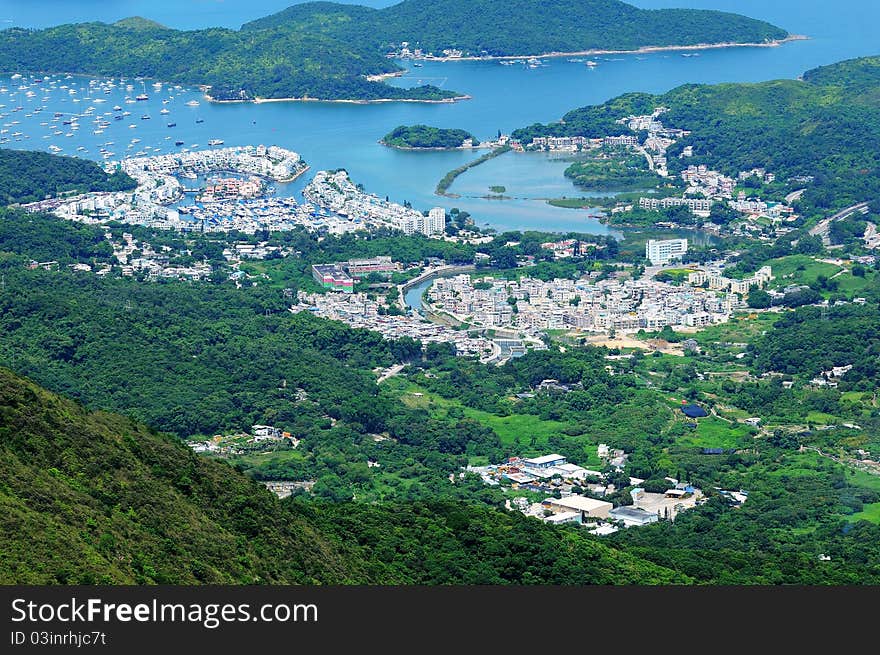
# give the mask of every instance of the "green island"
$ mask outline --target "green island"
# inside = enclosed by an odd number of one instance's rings
[[[203,86],[210,99],[220,101],[251,101],[263,99],[376,101],[381,100],[448,101],[463,95],[429,85],[407,89],[392,87],[372,77],[396,73],[400,67],[373,48],[320,33],[312,33],[292,27],[245,31],[217,28],[189,31],[168,29],[147,21],[136,20],[113,24],[91,23],[65,25],[39,30],[12,28],[0,32],[0,71],[32,71],[154,78],[165,82]]]
[[[379,141],[384,145],[402,149],[455,149],[471,145],[475,146],[480,143],[479,139],[472,134],[464,130],[447,128],[438,128],[420,124],[409,126],[397,126]]]
[[[371,43],[378,47],[397,47],[405,41],[418,43],[423,53],[437,57],[488,56],[517,56],[601,50],[623,51],[649,47],[689,46],[728,43],[746,43],[761,44],[780,41],[788,37],[788,32],[765,22],[730,13],[700,10],[644,10],[618,0],[550,0],[537,4],[528,0],[517,0],[501,3],[490,0],[476,0],[466,3],[461,0],[406,0],[389,7],[377,9],[321,2],[295,5],[275,14],[244,25],[242,30],[252,30],[295,26],[300,29],[326,33],[340,39]]]
[[[426,52],[441,57],[524,55],[604,49],[618,51],[649,47],[702,46],[709,44],[773,44],[788,38],[788,32],[761,21],[723,12],[692,10],[642,10],[617,0],[555,0],[538,5],[524,0],[505,4],[484,0],[469,4],[459,0],[408,0],[384,9],[320,2],[300,4],[237,29],[174,30],[141,18],[126,19],[113,24],[97,23],[70,24],[39,30],[12,28],[0,31],[0,71],[24,71],[155,78],[166,82],[203,86],[211,99],[222,101],[248,101],[274,99],[305,99],[367,101],[394,100],[446,102],[468,96],[429,85],[406,89],[384,84],[381,79],[404,70],[387,55],[405,56],[401,43],[417,40]]]

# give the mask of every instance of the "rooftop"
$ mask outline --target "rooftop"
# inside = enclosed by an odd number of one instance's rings
[[[574,495],[558,499],[554,498],[547,499],[547,502],[557,506],[568,508],[578,511],[589,512],[605,508],[610,509],[614,506],[608,502],[582,496]]]
[[[566,458],[558,454],[551,454],[535,458],[526,459],[522,460],[528,464],[535,465],[545,465],[565,459]]]

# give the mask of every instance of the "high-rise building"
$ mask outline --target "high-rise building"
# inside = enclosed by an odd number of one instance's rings
[[[652,265],[663,265],[675,259],[680,259],[687,251],[687,239],[655,240],[651,239],[646,242],[646,258],[650,261]]]
[[[446,221],[446,216],[445,209],[441,207],[434,207],[429,212],[425,220],[424,229],[424,233],[428,235],[442,233],[445,231]]]

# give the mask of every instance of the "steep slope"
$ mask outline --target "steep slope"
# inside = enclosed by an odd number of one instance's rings
[[[415,503],[400,507],[281,502],[227,465],[196,456],[178,442],[118,415],[85,412],[82,408],[0,368],[0,584],[184,584],[217,583],[264,584],[370,583],[433,584],[458,583],[648,584],[686,582],[688,578],[635,557],[610,549],[578,531],[553,528],[531,519],[478,506]]]
[[[0,550],[0,581],[7,583],[273,583],[344,582],[363,578],[355,562],[341,555],[337,546],[296,517],[285,513],[271,495],[226,466],[193,455],[179,443],[120,416],[88,412],[0,368],[0,497],[3,546]]]

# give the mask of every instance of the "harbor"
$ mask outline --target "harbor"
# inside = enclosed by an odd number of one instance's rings
[[[396,125],[448,125],[467,130],[483,140],[528,124],[557,120],[573,107],[599,103],[626,91],[663,92],[683,83],[749,82],[769,78],[795,78],[808,68],[872,51],[873,46],[846,16],[835,14],[819,25],[792,25],[795,31],[817,35],[815,39],[790,43],[781,48],[706,49],[699,57],[684,57],[674,52],[590,56],[593,68],[579,57],[543,58],[544,66],[502,65],[497,61],[420,62],[401,61],[406,70],[386,83],[404,87],[430,83],[468,93],[473,99],[460,103],[430,104],[389,102],[375,105],[311,102],[305,103],[217,104],[207,101],[200,89],[145,79],[17,72],[15,78],[0,75],[0,139],[2,147],[39,150],[105,162],[124,158],[204,149],[215,139],[227,147],[269,142],[301,153],[315,171],[345,168],[352,178],[380,197],[426,209],[439,203],[433,188],[446,173],[480,156],[475,151],[411,152],[385,148],[376,141]],[[479,225],[504,230],[542,229],[561,232],[608,233],[609,229],[587,211],[548,206],[546,197],[590,197],[556,172],[563,162],[540,156],[520,160],[507,156],[463,174],[448,190],[460,196],[448,204],[470,213]],[[299,197],[310,176],[304,176],[288,184],[275,184],[277,197]],[[506,185],[510,199],[490,198],[489,185]],[[526,95],[511,90],[529,88]]]

